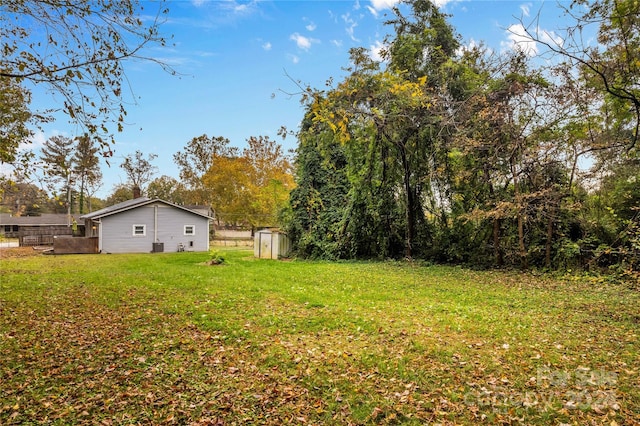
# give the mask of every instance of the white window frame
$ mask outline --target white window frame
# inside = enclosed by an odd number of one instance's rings
[[[188,236],[194,236],[195,234],[195,225],[184,225],[183,234],[183,235]],[[187,231],[189,227],[191,230],[191,232],[189,234]]]
[[[132,236],[137,237],[145,237],[146,235],[146,225],[144,224],[133,224],[132,227]],[[142,234],[136,232],[137,228],[141,228],[140,227],[142,228]]]

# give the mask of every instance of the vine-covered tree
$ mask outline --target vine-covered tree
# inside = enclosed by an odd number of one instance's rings
[[[290,194],[289,207],[286,212],[288,233],[294,243],[297,254],[304,257],[335,259],[343,256],[345,233],[344,227],[348,219],[345,214],[345,207],[348,203],[350,186],[348,176],[345,146],[336,139],[333,131],[325,124],[312,121],[311,114],[307,113],[298,136],[299,143],[295,154],[295,187]]]
[[[442,68],[454,55],[458,45],[454,32],[436,6],[427,0],[407,2],[411,14],[404,16],[399,7],[393,8],[395,17],[387,23],[395,28],[395,38],[386,41],[389,48],[385,52],[389,66],[384,70],[368,56],[364,49],[351,49],[352,70],[350,75],[324,96],[318,96],[311,109],[315,120],[327,123],[341,143],[361,146],[364,161],[359,162],[361,169],[353,175],[361,177],[358,182],[352,179],[354,189],[351,207],[355,210],[350,213],[353,243],[362,246],[351,251],[360,255],[387,256],[399,256],[391,237],[399,224],[404,242],[404,256],[410,258],[425,251],[429,245],[429,226],[425,219],[424,198],[433,196],[433,177],[439,166],[437,153],[447,118],[446,94],[446,74]],[[402,214],[401,224],[396,220],[389,220],[399,204]],[[369,235],[376,235],[372,241],[366,242],[358,230],[369,229]]]
[[[352,49],[350,74],[324,92],[306,88],[302,100],[307,109],[299,131],[295,163],[297,187],[291,192],[286,221],[298,255],[323,258],[409,257],[479,266],[560,268],[613,266],[622,276],[640,278],[640,185],[634,99],[637,79],[626,78],[636,72],[626,58],[635,58],[637,49],[626,56],[622,45],[635,46],[636,2],[600,0],[586,16],[600,16],[602,45],[587,52],[602,74],[579,61],[541,65],[521,51],[496,54],[480,46],[457,51],[457,40],[445,17],[428,1],[406,2],[394,9],[394,36],[387,40],[384,63],[373,62],[365,49]],[[622,90],[617,95],[609,92],[614,88]]]

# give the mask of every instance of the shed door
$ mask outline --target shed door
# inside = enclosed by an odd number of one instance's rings
[[[271,234],[261,233],[260,234],[260,258],[267,258],[267,259],[271,258]]]

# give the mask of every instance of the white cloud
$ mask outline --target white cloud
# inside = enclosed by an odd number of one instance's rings
[[[49,138],[41,131],[36,131],[30,139],[29,144],[21,144],[19,150],[33,149],[39,149],[43,147],[45,142]],[[53,131],[51,136],[62,135],[64,134],[58,131]]]
[[[266,51],[270,51],[272,48],[272,44],[270,42],[266,42],[262,44],[262,48]]]
[[[480,46],[480,42],[479,44],[475,39],[471,38],[467,44],[461,45],[460,45],[456,51],[456,55],[458,56],[462,56],[465,51],[470,51],[479,46]],[[488,52],[491,52],[490,48]]]
[[[245,4],[238,4],[234,6],[233,9],[236,13],[244,13],[248,11],[249,10],[249,6]]]
[[[527,33],[527,29],[520,23],[516,24],[513,24],[507,28],[507,41],[501,41],[501,48],[504,50],[519,50],[530,56],[536,56],[539,52],[538,43],[532,40]],[[540,38],[541,41],[554,45],[562,45],[563,39],[552,31],[542,30],[538,28],[535,31],[534,35]]]
[[[343,44],[342,40],[338,40],[334,39],[335,40],[331,40],[331,43],[335,46],[339,48],[343,46]]]
[[[529,17],[530,15],[530,11],[531,3],[528,3],[520,5],[520,9],[524,17]]]
[[[288,57],[291,61],[294,64],[298,64],[300,60],[301,59],[297,56],[292,54],[289,54]]]
[[[236,0],[227,0],[229,1],[221,2],[217,3],[221,9],[225,11],[230,12],[234,15],[241,16],[246,16],[250,15],[254,13],[258,10],[259,6],[257,0],[252,0],[245,3],[241,3]],[[203,1],[201,0],[192,0],[195,1]]]
[[[341,16],[341,17],[344,22],[347,26],[345,30],[349,36],[353,41],[359,41],[355,36],[355,28],[357,27],[358,23],[353,19],[349,13],[347,13]]]
[[[304,27],[309,31],[312,32],[317,28],[317,25],[315,23],[311,22],[309,24]]]
[[[543,30],[540,34],[541,36],[541,40],[551,45],[556,45],[561,46],[564,42],[563,38],[559,35],[558,35],[554,33],[556,32]]]
[[[538,52],[536,42],[532,41],[527,35],[524,26],[520,23],[516,24],[509,26],[506,32],[507,34],[507,40],[500,43],[503,50],[519,50],[530,56],[535,56]]]
[[[400,0],[371,0],[371,5],[366,7],[372,15],[377,18],[379,16],[379,12],[386,9],[390,9],[396,5]]]
[[[370,13],[376,17],[378,17],[380,11],[387,9],[391,9],[398,4],[401,0],[371,0],[371,5],[367,7]],[[445,6],[446,4],[456,0],[432,0],[435,5],[439,7]]]
[[[313,43],[318,43],[319,41],[315,39],[306,37],[296,32],[290,36],[290,40],[294,41],[298,47],[299,48],[308,51],[311,47]]]
[[[369,51],[369,57],[373,60],[378,62],[382,62],[383,58],[381,54],[383,49],[387,48],[386,47],[381,41],[376,41],[375,44],[370,46]]]
[[[195,7],[199,7],[203,5],[205,1],[206,0],[192,0],[191,2]]]
[[[453,1],[456,1],[454,0],[434,0],[433,3],[440,8],[444,7],[444,6]]]
[[[396,5],[399,1],[400,0],[372,0],[371,3],[372,3],[372,7],[376,12],[382,10],[386,9],[390,9]]]

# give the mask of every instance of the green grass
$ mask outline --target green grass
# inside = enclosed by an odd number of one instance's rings
[[[42,256],[0,260],[0,424],[377,424],[513,424],[636,424],[640,422],[639,293],[622,285],[605,285],[589,279],[557,278],[505,272],[477,272],[455,267],[423,266],[400,262],[283,262],[253,259],[249,250],[225,250],[222,266],[206,266],[207,254],[190,253],[129,255]]]

